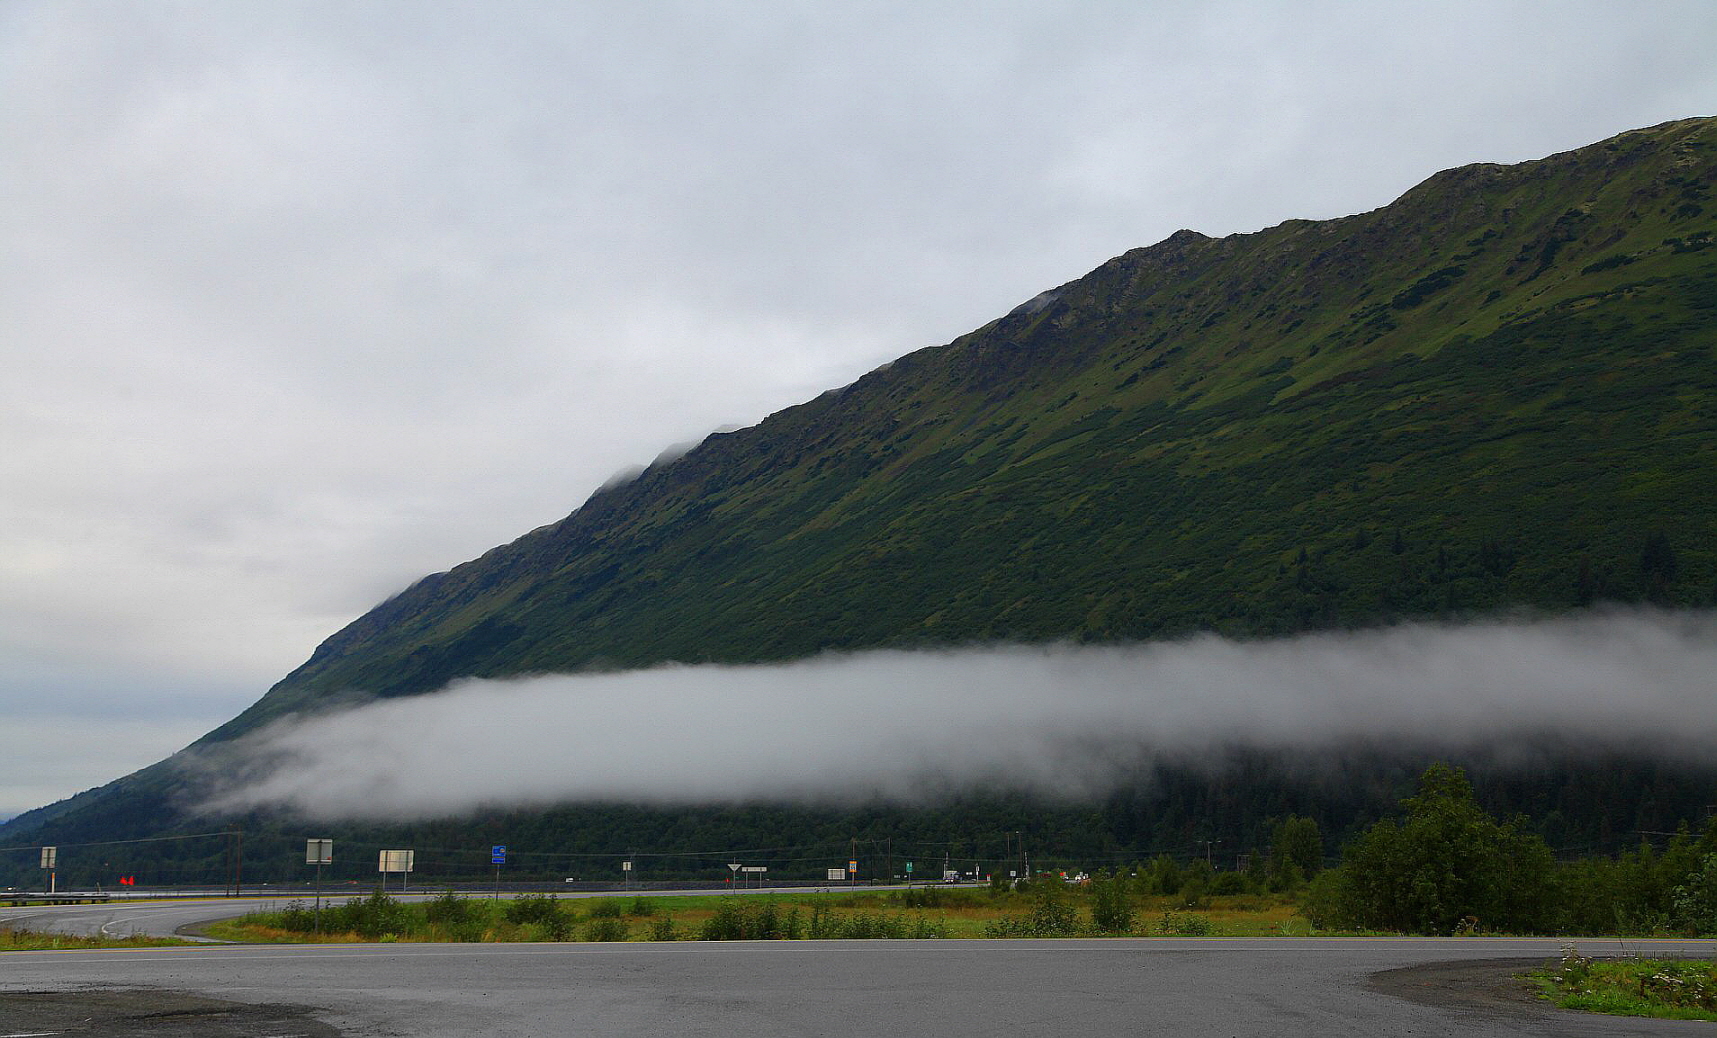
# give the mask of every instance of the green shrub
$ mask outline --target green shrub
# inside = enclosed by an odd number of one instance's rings
[[[1166,854],[1162,854],[1153,859],[1148,867],[1137,870],[1135,883],[1141,894],[1173,896],[1181,890],[1184,880],[1182,870],[1172,857]]]
[[[843,939],[853,940],[946,938],[949,931],[944,923],[917,916],[910,918],[884,913],[863,912],[840,918],[826,902],[813,904],[807,919],[796,906],[783,911],[772,902],[757,904],[720,904],[712,917],[703,923],[700,933],[704,940],[762,940]]]
[[[1300,909],[1312,926],[1319,929],[1354,929],[1358,924],[1347,910],[1352,899],[1344,887],[1348,876],[1342,868],[1321,871],[1310,883],[1300,897]]]
[[[372,940],[409,935],[411,927],[411,911],[379,888],[371,896],[360,899],[354,898],[337,908],[324,911],[323,930],[333,932],[352,932]]]
[[[433,925],[451,927],[468,922],[476,916],[478,910],[471,900],[448,891],[429,901],[424,903],[424,911],[426,920]]]
[[[314,908],[307,908],[302,901],[295,900],[288,903],[283,910],[276,913],[255,913],[258,917],[270,919],[278,928],[298,933],[312,933],[318,927]]]
[[[1369,829],[1345,851],[1341,878],[1326,890],[1341,899],[1335,913],[1364,927],[1403,932],[1450,934],[1462,927],[1533,932],[1542,930],[1549,918],[1554,862],[1548,847],[1541,838],[1520,834],[1517,823],[1500,824],[1478,806],[1463,770],[1439,763],[1422,774],[1419,794],[1403,801],[1408,816],[1401,824],[1387,818]]]
[[[573,939],[576,917],[569,912],[556,911],[539,919],[534,925],[538,935],[544,940],[560,942]]]
[[[700,928],[701,940],[710,941],[743,940],[749,936],[746,929],[745,913],[736,905],[726,902],[717,905],[713,914],[703,922]]]
[[[900,939],[904,937],[907,929],[905,921],[900,917],[866,913],[860,913],[840,921],[836,934],[839,938],[855,940],[890,939]]]
[[[490,910],[487,904],[458,896],[449,891],[424,904],[423,909],[427,923],[451,941],[465,943],[479,942],[485,936],[490,918]]]
[[[814,940],[835,938],[838,934],[838,928],[832,916],[832,910],[827,904],[817,903],[812,906],[809,924],[809,937]]]
[[[1109,933],[1125,933],[1132,929],[1134,918],[1134,909],[1126,879],[1117,875],[1095,875],[1086,889],[1093,928],[1100,932]]]
[[[586,924],[584,940],[594,942],[621,942],[629,939],[629,929],[624,919],[611,916],[594,917]]]
[[[949,932],[946,923],[939,920],[930,920],[919,916],[914,918],[906,936],[909,939],[945,939],[949,937]]]
[[[887,896],[888,901],[902,907],[916,909],[933,909],[963,907],[975,907],[988,903],[990,894],[971,890],[955,889],[933,886],[925,886],[890,892]]]
[[[1689,875],[1686,882],[1675,887],[1673,892],[1674,920],[1678,926],[1696,935],[1717,935],[1717,854],[1707,854],[1698,869]]]
[[[718,905],[714,915],[703,923],[701,933],[704,940],[759,940],[788,938],[788,929],[797,930],[799,925],[797,911],[784,916],[772,901],[758,904],[738,904],[725,901]]]
[[[1211,879],[1211,873],[1203,868],[1204,863],[1199,861],[1200,870],[1188,870],[1176,896],[1183,907],[1194,908],[1205,907],[1207,904]]]
[[[619,919],[624,915],[621,902],[613,899],[600,899],[589,902],[588,916],[592,919]]]
[[[1565,1008],[1618,1015],[1698,1020],[1717,1020],[1717,966],[1705,961],[1673,961],[1628,959],[1600,962],[1581,955],[1569,944],[1558,967],[1537,975],[1547,996]]]
[[[1159,934],[1175,936],[1208,936],[1212,931],[1212,924],[1207,917],[1191,913],[1165,911],[1157,927]]]
[[[1324,850],[1321,832],[1315,820],[1295,815],[1291,815],[1274,826],[1266,869],[1271,887],[1279,891],[1294,891],[1322,870]]]
[[[504,917],[508,922],[521,925],[544,922],[564,913],[558,898],[547,895],[528,894],[519,896],[508,901],[504,910]]]
[[[1032,910],[1026,916],[1015,916],[993,921],[985,926],[986,935],[996,937],[1060,937],[1073,936],[1081,932],[1076,913],[1068,901],[1066,885],[1057,877],[1040,876],[1027,888]]]

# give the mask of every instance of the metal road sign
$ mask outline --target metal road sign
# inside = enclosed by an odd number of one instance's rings
[[[493,845],[491,851],[491,862],[495,865],[503,865],[506,861],[507,849],[506,845]]]
[[[45,869],[52,869],[56,868],[57,858],[57,846],[43,846],[41,849],[40,864],[40,868]]]
[[[321,865],[327,865],[332,863],[332,847],[333,843],[332,839],[314,838],[306,840],[306,864]]]

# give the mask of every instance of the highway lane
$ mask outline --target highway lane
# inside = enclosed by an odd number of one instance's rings
[[[1558,956],[1558,940],[1464,939],[1119,939],[1113,940],[480,945],[238,946],[8,954],[0,958],[0,1035],[29,1032],[216,1035],[651,1036],[825,1036],[1166,1035],[1212,1038],[1246,1035],[1444,1035],[1474,1038],[1508,1035],[1672,1035],[1710,1032],[1710,1025],[1580,1016],[1485,992],[1453,1001],[1428,977],[1379,986],[1374,973],[1426,963],[1507,959],[1523,970]],[[79,1032],[23,1003],[18,992],[65,992],[73,1008],[117,991],[142,991],[141,998],[221,999],[256,1009],[257,1018],[204,1011],[183,1017],[189,1030],[159,1031],[160,1015],[136,1024],[110,1018],[98,1032]],[[1586,954],[1717,954],[1717,941],[1612,941],[1582,941]]]
[[[284,907],[291,898],[211,898],[203,899],[118,900],[102,904],[38,906],[0,909],[0,925],[37,932],[125,938],[133,935],[175,936],[182,927],[253,912]]]

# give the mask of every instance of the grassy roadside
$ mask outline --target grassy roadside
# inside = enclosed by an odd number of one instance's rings
[[[1628,959],[1601,961],[1580,954],[1575,946],[1569,945],[1558,967],[1531,975],[1544,997],[1563,1008],[1612,1015],[1708,1021],[1717,1021],[1717,963],[1707,961]]]
[[[174,938],[169,938],[134,935],[122,938],[77,936],[0,927],[0,951],[87,950],[96,949],[183,946],[194,943]]]
[[[888,892],[809,891],[789,894],[590,898],[524,897],[510,900],[449,896],[413,905],[372,897],[324,903],[320,922],[305,902],[211,925],[208,936],[245,942],[446,941],[624,941],[857,938],[971,938],[1036,936],[1308,936],[1314,931],[1289,898],[1277,895],[1212,897],[1191,908],[1166,897],[1136,898],[1118,918],[1111,914],[1099,925],[1078,893],[1071,889],[1033,895],[965,889],[923,888]]]

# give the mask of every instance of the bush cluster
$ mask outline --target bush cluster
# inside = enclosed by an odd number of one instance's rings
[[[553,941],[564,941],[572,938],[577,917],[558,898],[548,895],[526,895],[517,896],[507,902],[502,914],[507,922],[515,925],[532,927],[542,939]]]
[[[354,933],[371,940],[408,936],[412,932],[413,914],[408,908],[379,889],[367,898],[353,898],[340,905],[326,905],[319,912],[300,901],[291,902],[283,911],[275,914],[273,920],[279,928],[298,933]]]
[[[1025,888],[1025,894],[1030,903],[1030,911],[1022,916],[1005,917],[987,924],[985,929],[986,935],[993,937],[1059,937],[1076,936],[1083,931],[1075,909],[1071,904],[1067,885],[1059,877],[1046,875],[1032,880]]]
[[[1199,937],[1208,936],[1212,931],[1212,925],[1209,919],[1201,915],[1165,910],[1156,928],[1159,934],[1167,936],[1192,936]]]
[[[1558,865],[1543,838],[1523,832],[1524,819],[1500,822],[1478,807],[1463,771],[1439,763],[1423,773],[1418,794],[1404,801],[1405,818],[1378,822],[1347,848],[1340,866],[1317,877],[1308,891],[1302,907],[1315,927],[1421,933],[1490,932],[1565,934],[1627,934],[1676,933],[1691,936],[1717,933],[1717,820],[1697,840],[1685,829],[1661,854],[1644,845],[1615,859],[1590,859]]]
[[[424,904],[423,908],[426,922],[433,928],[438,930],[450,940],[457,942],[479,942],[487,934],[490,917],[488,907],[467,898],[460,897],[449,891]]]
[[[808,918],[795,906],[782,911],[775,903],[725,903],[701,926],[700,935],[703,940],[756,940],[843,939],[854,940],[947,938],[946,924],[920,916],[910,917],[873,913],[836,915],[832,906],[822,904],[812,905]]]

